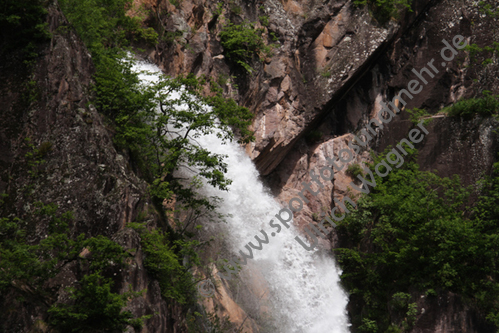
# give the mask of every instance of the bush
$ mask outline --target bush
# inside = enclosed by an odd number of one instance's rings
[[[48,27],[46,22],[47,10],[45,9],[46,1],[40,0],[23,1],[13,0],[2,0],[0,7],[0,30],[2,33],[0,36],[0,55],[8,54],[14,50],[22,50],[24,56],[28,57],[32,57],[36,55],[36,49],[38,44],[49,39],[50,35],[48,31]]]
[[[157,41],[157,34],[150,28],[145,29],[141,27],[140,19],[128,16],[126,12],[131,9],[133,4],[132,0],[60,0],[59,2],[64,13],[91,52],[95,62],[100,63],[100,56],[105,56],[105,50],[118,49],[128,46],[130,41],[145,40],[150,43],[155,44]]]
[[[405,111],[409,114],[409,118],[411,122],[415,125],[419,123],[422,118],[428,117],[432,116],[426,110],[422,109],[415,108],[413,109],[408,109]],[[430,123],[433,119],[426,119],[423,121],[423,125],[425,126]]]
[[[142,224],[136,223],[128,225],[139,232],[141,239],[141,243],[142,249],[145,255],[145,266],[154,278],[158,280],[160,285],[162,296],[166,298],[171,298],[182,304],[194,303],[196,292],[192,274],[189,270],[192,266],[199,263],[198,256],[194,249],[199,243],[195,241],[176,240],[172,241],[167,233],[163,233],[156,229],[149,231]],[[189,266],[183,266],[182,263],[184,257],[188,258]]]
[[[254,29],[254,23],[250,23],[246,21],[241,24],[236,25],[231,22],[229,22],[225,25],[220,33],[221,43],[224,49],[224,53],[228,58],[244,68],[249,72],[253,70],[248,63],[251,62],[254,57],[262,55],[269,55],[271,50],[269,46],[265,45],[262,36],[264,29]]]
[[[197,197],[193,188],[185,185],[173,173],[180,168],[196,168],[200,170],[199,175],[207,179],[210,184],[224,189],[231,182],[223,176],[227,169],[222,155],[212,154],[191,139],[212,132],[218,127],[220,136],[227,140],[232,140],[236,132],[243,143],[253,139],[252,132],[247,129],[253,116],[248,109],[239,106],[231,99],[222,98],[222,91],[216,91],[209,97],[204,97],[201,93],[206,82],[203,78],[196,78],[193,74],[174,78],[163,77],[155,84],[146,87],[140,82],[138,74],[132,70],[135,60],[122,49],[129,44],[128,39],[143,35],[144,29],[140,28],[137,21],[125,15],[132,4],[132,0],[62,0],[62,6],[70,20],[91,51],[96,68],[94,92],[95,96],[94,102],[99,110],[110,118],[115,130],[114,142],[121,149],[126,149],[134,159],[135,165],[150,184],[153,197],[162,201],[175,193],[177,197],[177,202],[196,208],[202,205],[213,208],[209,200]],[[171,99],[171,91],[184,91],[175,99]],[[187,110],[180,110],[180,105],[187,105]],[[185,128],[187,133],[180,133],[180,128]]]
[[[412,0],[354,0],[354,4],[358,6],[363,5],[368,5],[373,14],[374,17],[382,24],[386,23],[392,18],[398,19],[400,11],[407,9],[411,10],[411,6]]]
[[[449,115],[449,116],[466,118],[470,118],[477,114],[483,117],[488,117],[498,113],[499,111],[499,103],[498,96],[493,96],[485,92],[486,97],[480,98],[476,98],[465,100],[459,101],[452,105],[441,110]]]
[[[350,176],[351,178],[356,179],[358,175],[363,175],[363,171],[361,166],[357,163],[354,163],[349,165],[346,171],[346,174]]]
[[[259,16],[260,23],[264,26],[267,27],[269,26],[269,17],[267,16]]]
[[[71,300],[71,304],[55,304],[48,310],[49,316],[48,324],[62,332],[73,332],[78,333],[89,332],[107,332],[115,330],[122,332],[129,325],[137,327],[141,327],[143,318],[134,319],[130,311],[122,311],[123,307],[127,305],[129,297],[134,297],[140,294],[131,292],[120,294],[112,292],[111,289],[113,282],[109,279],[102,276],[99,271],[85,276],[79,282],[80,288],[68,288],[69,296]]]
[[[103,276],[103,272],[109,273],[115,269],[124,268],[124,260],[127,256],[122,247],[108,238],[102,236],[86,238],[83,234],[74,239],[70,237],[68,225],[73,215],[69,212],[57,214],[58,207],[54,204],[43,204],[38,202],[34,205],[36,209],[32,217],[37,220],[25,221],[18,218],[0,218],[0,251],[1,255],[0,266],[0,290],[3,294],[8,288],[23,293],[27,290],[36,297],[44,300],[50,308],[48,324],[62,332],[90,332],[116,330],[123,330],[127,325],[140,326],[144,317],[134,319],[130,312],[122,311],[130,298],[137,296],[141,293],[131,292],[121,294],[111,291],[112,281]],[[48,280],[57,276],[67,262],[76,262],[78,268],[75,273],[77,280],[73,287],[67,289],[71,300],[68,304],[54,303],[53,290],[46,286]],[[32,245],[27,242],[26,231],[29,225],[43,221],[48,222],[48,235],[37,244]],[[82,249],[87,249],[92,255],[84,258],[79,255]]]
[[[466,207],[472,190],[462,187],[459,178],[441,178],[430,172],[420,171],[416,161],[415,151],[411,151],[402,168],[392,170],[388,176],[382,178],[373,173],[377,184],[368,195],[361,196],[357,203],[357,207],[340,222],[337,229],[342,243],[336,251],[343,271],[341,278],[351,295],[352,304],[358,304],[358,313],[362,313],[363,318],[369,318],[369,322],[362,321],[362,317],[353,317],[352,322],[354,326],[372,329],[371,321],[375,321],[380,332],[385,332],[390,326],[405,329],[411,326],[415,318],[415,305],[409,301],[409,292],[424,293],[429,290],[435,290],[439,293],[448,291],[459,294],[473,304],[477,304],[483,315],[499,327],[499,319],[493,316],[499,309],[499,285],[493,277],[499,273],[497,263],[499,230],[497,209],[499,202],[499,164],[496,168],[496,177],[486,180],[477,206],[473,210]],[[370,166],[371,170],[386,156],[381,153]],[[393,304],[392,310],[387,309],[386,304]]]

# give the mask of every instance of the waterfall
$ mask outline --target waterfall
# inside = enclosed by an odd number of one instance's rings
[[[219,209],[221,213],[231,215],[224,226],[225,236],[233,253],[229,260],[239,256],[239,250],[244,250],[244,245],[251,241],[255,242],[254,235],[262,236],[260,230],[266,231],[269,238],[269,244],[264,244],[262,250],[253,250],[254,258],[249,260],[252,264],[248,269],[258,269],[266,280],[270,293],[268,300],[271,304],[271,315],[279,333],[340,333],[349,332],[349,325],[346,312],[348,297],[339,284],[340,271],[331,255],[322,251],[307,251],[293,239],[300,234],[293,225],[288,229],[283,227],[280,233],[271,235],[272,229],[267,225],[281,207],[259,180],[259,175],[251,160],[236,142],[225,144],[214,134],[201,137],[197,141],[204,147],[215,153],[227,155],[228,172],[226,176],[233,181],[228,191],[222,191],[207,184],[200,190],[204,195],[217,196],[223,199]],[[159,73],[159,69],[154,65],[138,62],[135,70],[144,70]],[[154,81],[158,74],[140,75],[143,81]]]

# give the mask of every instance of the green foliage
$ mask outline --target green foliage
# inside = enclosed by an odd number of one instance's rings
[[[23,99],[25,99],[25,103],[27,106],[31,106],[31,105],[39,100],[40,94],[39,88],[36,80],[30,80],[26,82],[24,86],[25,90],[23,93]],[[30,68],[33,64],[32,60],[31,62],[27,62],[27,63]]]
[[[139,232],[141,239],[141,243],[142,249],[146,256],[144,265],[147,269],[159,283],[163,297],[175,299],[179,304],[188,304],[193,302],[196,292],[192,274],[189,270],[193,265],[199,264],[199,258],[194,248],[200,244],[196,241],[187,241],[180,239],[171,241],[169,234],[163,233],[156,229],[149,231],[141,224],[137,223],[133,223],[128,225]],[[186,266],[181,265],[184,258],[188,259],[189,264]]]
[[[416,125],[420,122],[422,118],[430,117],[431,115],[426,110],[422,109],[415,108],[413,109],[406,109],[406,111],[409,115],[409,118],[411,122],[415,125]],[[433,119],[426,119],[422,122],[424,126],[428,125],[432,120]]]
[[[242,11],[242,8],[241,7],[236,5],[237,4],[232,4],[230,7],[231,13],[235,14],[236,15],[241,15]]]
[[[177,8],[181,7],[180,6],[181,1],[179,0],[169,0],[169,2]]]
[[[130,298],[141,294],[133,291],[120,294],[110,291],[113,283],[111,279],[103,277],[99,271],[84,276],[79,282],[79,288],[68,288],[69,296],[71,300],[71,304],[63,304],[59,303],[54,305],[48,310],[49,316],[49,324],[55,328],[62,332],[93,332],[117,330],[123,332],[128,325],[141,327],[143,318],[134,320],[130,311],[122,311]]]
[[[358,175],[363,175],[363,171],[361,166],[357,163],[353,163],[349,165],[346,171],[346,174],[350,176],[351,178],[356,179]]]
[[[50,37],[46,20],[47,14],[46,5],[46,1],[40,0],[23,1],[9,0],[3,0],[0,5],[0,31],[2,31],[0,39],[0,56],[16,50],[21,50],[24,56],[29,59],[37,55],[37,45],[49,39]]]
[[[223,10],[223,2],[218,2],[220,3],[217,3],[214,11],[213,12],[215,16],[220,16],[222,14]]]
[[[95,63],[98,64],[102,61],[101,57],[106,57],[111,49],[119,49],[129,45],[130,41],[145,40],[150,43],[155,44],[157,40],[157,34],[150,28],[145,29],[141,27],[140,18],[134,18],[126,15],[127,11],[132,7],[132,0],[60,0],[59,3],[66,16],[91,52]]]
[[[29,174],[31,178],[35,178],[39,176],[39,167],[46,162],[43,159],[48,152],[52,148],[45,145],[36,148],[35,146],[31,141],[30,137],[25,138],[25,143],[29,151],[25,155],[25,162],[28,170],[28,174]]]
[[[53,299],[54,290],[47,287],[46,282],[60,273],[65,264],[76,261],[83,276],[75,286],[68,289],[72,301],[68,304],[56,303],[52,304],[49,311],[49,324],[53,327],[65,332],[94,332],[98,329],[105,330],[123,328],[127,325],[139,325],[143,318],[133,319],[129,312],[122,312],[122,309],[130,298],[139,295],[132,292],[121,294],[111,291],[112,281],[108,278],[104,278],[101,273],[110,272],[117,268],[124,268],[124,259],[128,256],[120,245],[103,236],[86,238],[83,234],[74,239],[69,236],[68,224],[73,220],[71,211],[59,215],[57,205],[36,202],[31,221],[24,221],[16,217],[0,217],[0,292],[12,288],[22,293],[27,290],[48,300]],[[28,226],[35,224],[47,224],[46,237],[35,244],[30,244],[27,239]],[[89,250],[90,256],[79,256],[83,249]]]
[[[305,135],[305,139],[308,144],[313,144],[320,141],[323,137],[323,133],[321,131],[317,130],[312,130]]]
[[[269,26],[269,17],[267,16],[259,16],[260,23],[264,26],[267,27]]]
[[[415,304],[410,302],[409,290],[416,290],[420,293],[450,291],[462,295],[470,302],[477,305],[495,324],[499,324],[493,315],[499,310],[499,286],[496,281],[498,270],[496,259],[499,254],[499,228],[497,224],[499,196],[499,177],[486,180],[479,203],[473,211],[466,207],[471,189],[463,188],[458,178],[441,178],[430,172],[419,171],[415,151],[408,149],[409,153],[403,167],[392,170],[388,176],[381,178],[374,173],[377,186],[367,195],[361,196],[357,203],[358,207],[338,225],[340,239],[350,246],[337,249],[338,257],[343,270],[342,279],[349,292],[354,303],[358,302],[358,312],[371,321],[375,321],[379,331],[402,329],[407,330],[414,322],[417,311]],[[352,321],[355,326],[371,327],[355,316]],[[385,154],[374,157],[371,169],[384,158]],[[393,304],[390,312],[385,304]]]
[[[476,44],[467,45],[465,48],[469,53],[469,56],[472,64],[478,63],[479,56],[485,58],[481,63],[483,66],[493,63],[493,59],[499,54],[499,42],[493,42],[490,46],[480,47]]]
[[[270,34],[269,34],[272,41],[275,42],[279,41],[278,37],[276,36],[274,32],[270,32]]]
[[[450,116],[466,118],[471,118],[477,114],[483,117],[488,117],[493,115],[499,113],[499,103],[498,96],[493,96],[488,91],[484,92],[485,97],[481,98],[474,98],[466,100],[461,100],[450,106],[441,110],[446,113]]]
[[[411,6],[412,0],[354,0],[354,4],[357,6],[368,5],[374,16],[381,24],[388,22],[391,18],[398,19],[402,10],[406,9],[411,11]]]
[[[146,164],[151,184],[151,194],[162,199],[169,198],[172,193],[176,194],[178,200],[193,208],[203,206],[214,208],[207,200],[198,198],[195,192],[198,183],[184,184],[174,173],[181,168],[199,170],[198,175],[205,178],[210,184],[225,190],[231,181],[224,176],[226,169],[223,155],[213,154],[194,140],[203,135],[217,132],[217,136],[227,141],[235,139],[233,129],[239,133],[241,143],[253,140],[252,132],[248,130],[253,115],[246,108],[238,106],[234,100],[224,98],[219,90],[214,95],[207,97],[202,96],[201,91],[205,82],[191,74],[174,78],[163,77],[157,83],[147,86],[141,85],[136,75],[131,72],[132,62],[122,61],[119,65],[123,69],[114,73],[122,73],[102,82],[97,79],[99,107],[115,118],[116,128],[115,142],[121,147],[130,149],[134,153]],[[123,78],[117,82],[113,82],[117,76]]]
[[[369,318],[363,318],[362,321],[362,325],[360,325],[358,329],[359,329],[360,332],[373,333],[374,333],[378,332],[378,328],[376,322],[376,321],[368,319]]]
[[[481,63],[484,66],[492,63],[499,53],[499,42],[493,40],[492,44],[480,47],[476,44],[467,45],[465,49],[469,52],[469,54],[471,65],[475,64],[480,60],[478,59],[483,59]],[[484,13],[480,16],[487,16],[493,19],[499,17],[499,8],[493,4],[485,1],[479,1],[477,5],[479,12]],[[495,35],[496,30],[494,25],[494,27],[491,35]]]
[[[254,24],[246,21],[237,25],[230,22],[225,25],[220,33],[221,43],[224,48],[225,55],[230,59],[247,70],[248,72],[252,72],[252,69],[248,63],[252,61],[254,57],[263,55],[268,56],[271,52],[271,48],[265,44],[262,35],[265,31],[262,29],[255,29]]]
[[[480,8],[479,10],[483,13],[484,13],[488,16],[495,17],[499,17],[499,8],[495,7],[491,4],[486,2],[487,1],[481,1],[477,4]]]
[[[322,77],[326,78],[330,78],[332,74],[331,71],[327,70],[325,70],[320,73]]]
[[[410,329],[414,324],[416,319],[417,313],[417,304],[413,302],[410,302],[411,298],[412,298],[410,294],[402,292],[399,292],[392,295],[392,301],[390,305],[394,310],[404,314],[404,319],[401,324],[403,330],[406,331]],[[396,330],[398,327],[392,324],[392,330]]]

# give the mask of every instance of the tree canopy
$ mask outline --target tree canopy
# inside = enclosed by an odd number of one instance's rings
[[[482,185],[482,192],[476,208],[467,208],[472,189],[463,187],[458,177],[442,178],[431,172],[421,171],[415,160],[418,153],[413,150],[411,159],[406,161],[403,167],[393,170],[385,179],[375,175],[377,185],[369,194],[359,198],[358,207],[339,224],[339,231],[343,244],[336,251],[343,270],[342,279],[352,296],[352,303],[359,307],[355,313],[363,313],[354,319],[354,324],[363,332],[395,332],[410,328],[415,318],[415,300],[411,293],[425,293],[430,296],[440,292],[450,291],[462,295],[471,305],[483,310],[490,322],[498,326],[499,297],[498,270],[499,247],[498,242],[499,232],[498,213],[499,165],[495,165],[495,177],[487,179]],[[383,159],[384,154],[380,154],[370,166],[371,168]]]

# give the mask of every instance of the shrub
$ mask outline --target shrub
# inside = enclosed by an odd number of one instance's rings
[[[373,14],[374,17],[382,24],[386,23],[392,18],[398,19],[400,11],[407,9],[411,10],[411,6],[412,0],[354,0],[354,4],[358,6],[364,5],[368,5]]]
[[[137,223],[133,223],[128,225],[139,232],[141,239],[141,243],[142,249],[145,255],[145,266],[154,278],[158,280],[160,285],[162,296],[166,298],[171,298],[182,304],[188,304],[194,302],[196,292],[193,281],[193,277],[189,270],[192,266],[199,263],[198,255],[193,248],[199,244],[197,241],[171,240],[168,234],[155,229],[150,231],[145,228],[142,224]],[[188,266],[182,266],[183,257],[190,259]]]
[[[474,98],[466,100],[459,101],[452,105],[443,109],[442,112],[446,113],[450,116],[467,118],[471,118],[476,114],[485,117],[491,116],[499,112],[499,103],[498,96],[493,96],[485,92],[486,97],[480,98]]]
[[[42,0],[21,1],[13,0],[2,0],[0,7],[0,31],[2,31],[0,38],[0,55],[6,54],[15,50],[22,50],[23,55],[29,58],[36,55],[36,49],[38,44],[49,39],[50,35],[48,29],[46,21],[47,11],[45,8],[46,2]]]
[[[325,70],[321,72],[320,75],[325,78],[330,78],[332,74],[330,70]]]
[[[420,122],[421,118],[432,116],[426,110],[422,109],[415,108],[413,109],[406,109],[406,111],[409,115],[409,118],[411,122],[415,125],[416,125]],[[423,125],[425,126],[430,123],[433,119],[426,119],[423,121]]]
[[[229,22],[225,25],[220,33],[221,42],[226,56],[237,64],[241,66],[249,72],[253,71],[248,63],[255,57],[262,54],[269,55],[271,51],[269,46],[265,45],[262,37],[263,29],[255,29],[254,24],[246,21],[238,25]]]
[[[350,176],[351,178],[356,179],[358,175],[363,175],[363,171],[361,166],[357,163],[354,163],[349,165],[346,171],[346,174]]]
[[[231,12],[236,15],[240,15],[242,13],[242,9],[241,7],[234,4],[233,3],[230,7]]]
[[[2,259],[0,263],[0,292],[9,289],[17,290],[24,294],[26,288],[37,297],[43,299],[50,307],[48,324],[62,332],[95,332],[99,330],[107,331],[117,329],[123,330],[126,325],[139,326],[145,317],[134,319],[130,312],[122,311],[129,299],[141,293],[134,292],[121,294],[111,291],[112,281],[101,274],[124,266],[124,260],[127,255],[119,244],[103,236],[86,238],[83,234],[73,239],[69,235],[68,223],[73,219],[70,211],[59,215],[57,205],[36,202],[32,221],[24,221],[19,218],[0,218],[0,251]],[[53,289],[47,288],[47,281],[57,276],[67,262],[76,262],[78,268],[75,273],[77,281],[73,287],[67,289],[71,300],[68,304],[53,303]],[[48,223],[47,237],[32,245],[27,242],[26,234],[29,224],[44,221]],[[83,248],[90,251],[91,256],[83,258],[79,255]]]
[[[85,276],[79,282],[79,288],[68,288],[69,296],[71,300],[71,304],[63,304],[59,303],[52,306],[48,311],[49,315],[49,319],[48,324],[62,332],[73,332],[77,333],[88,332],[110,331],[117,330],[122,332],[129,325],[141,327],[143,318],[134,319],[130,311],[122,311],[123,307],[127,305],[129,297],[134,297],[141,293],[128,292],[121,294],[111,292],[112,280],[103,277],[99,271]]]
[[[416,312],[415,304],[410,302],[409,291],[422,293],[435,290],[439,293],[448,291],[459,294],[471,303],[478,305],[482,315],[499,327],[499,318],[493,316],[499,311],[499,284],[491,278],[499,273],[496,262],[499,251],[497,244],[499,233],[497,206],[499,202],[499,165],[495,166],[495,177],[485,180],[477,206],[473,210],[466,207],[472,190],[462,186],[458,177],[442,178],[430,172],[419,171],[414,150],[406,149],[409,153],[403,166],[392,170],[388,176],[383,178],[376,175],[373,167],[386,156],[381,153],[370,166],[377,185],[357,201],[357,207],[340,222],[337,229],[342,243],[335,252],[343,270],[341,279],[351,294],[351,299],[368,322],[356,316],[351,320],[354,326],[372,329],[371,321],[375,321],[380,332],[400,327],[406,330],[414,323]],[[393,304],[392,310],[386,310],[386,304]]]
[[[321,131],[317,130],[312,130],[305,135],[305,139],[308,144],[313,144],[320,141],[323,137],[323,133]]]
[[[259,19],[262,25],[266,27],[268,27],[269,23],[269,17],[267,16],[260,16]]]
[[[101,59],[117,52],[123,48],[129,46],[130,41],[139,40],[144,40],[155,45],[157,41],[157,34],[152,28],[142,28],[140,19],[136,17],[131,17],[127,15],[128,10],[132,7],[132,0],[60,0],[59,2],[64,13],[86,45],[92,54],[94,63],[99,66]]]
[[[252,132],[247,129],[253,116],[248,109],[239,106],[231,99],[222,98],[222,91],[216,91],[209,97],[204,97],[201,92],[206,81],[191,74],[184,77],[171,78],[163,77],[153,85],[146,86],[141,83],[138,75],[133,69],[135,60],[121,49],[129,44],[128,39],[138,37],[143,31],[137,21],[125,15],[132,4],[132,0],[62,0],[62,5],[70,20],[91,51],[96,66],[94,102],[99,110],[111,119],[115,131],[114,142],[119,148],[128,150],[142,174],[150,184],[152,197],[162,201],[173,193],[177,194],[177,202],[196,208],[203,205],[214,208],[208,199],[197,197],[193,187],[186,186],[173,173],[180,168],[196,168],[200,170],[199,175],[207,179],[210,184],[225,190],[230,181],[223,176],[227,169],[222,155],[212,154],[195,142],[194,137],[212,132],[218,127],[220,136],[227,140],[234,140],[234,133],[240,134],[240,140],[246,142],[253,139]],[[177,99],[171,99],[170,93],[174,91],[185,90]],[[180,110],[180,105],[188,105],[186,110]],[[187,133],[179,133],[179,128],[185,128]],[[160,104],[159,116],[157,108]]]

